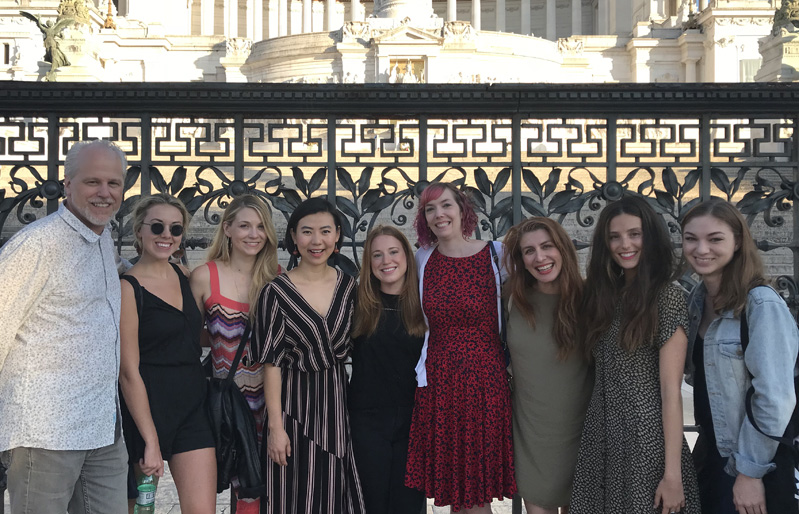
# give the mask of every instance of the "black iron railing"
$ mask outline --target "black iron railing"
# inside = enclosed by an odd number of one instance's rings
[[[233,196],[251,191],[271,204],[279,232],[293,208],[304,198],[323,194],[334,201],[345,216],[345,246],[341,266],[353,273],[359,265],[361,244],[370,226],[391,222],[411,235],[418,195],[428,182],[440,180],[456,181],[472,193],[480,214],[477,238],[499,238],[524,216],[552,216],[564,224],[581,249],[586,248],[599,211],[606,203],[627,194],[643,194],[660,213],[678,242],[680,216],[694,204],[715,195],[736,203],[750,223],[769,270],[789,303],[796,308],[799,240],[795,201],[799,193],[799,87],[793,84],[517,85],[328,85],[271,84],[99,84],[0,82],[0,228],[4,240],[20,227],[55,210],[62,195],[63,159],[70,145],[77,140],[102,137],[116,141],[128,155],[125,201],[115,223],[115,237],[122,252],[131,251],[130,211],[140,195],[166,190],[180,197],[194,214],[187,243],[190,248],[206,245],[224,207]]]
[[[568,228],[580,247],[585,247],[599,210],[607,202],[629,192],[647,196],[676,235],[678,218],[694,203],[715,195],[735,202],[749,219],[771,271],[784,277],[780,284],[789,300],[796,305],[797,241],[793,202],[799,191],[797,184],[799,88],[791,84],[661,85],[444,85],[158,84],[65,84],[0,82],[0,227],[5,238],[19,227],[56,209],[62,193],[63,159],[73,141],[101,137],[115,140],[129,156],[125,203],[119,214],[116,237],[121,249],[131,245],[129,214],[140,194],[166,190],[182,198],[194,215],[188,245],[203,246],[228,199],[249,190],[261,196],[273,207],[278,226],[303,198],[322,194],[334,199],[346,218],[347,251],[343,266],[353,271],[359,263],[359,243],[374,223],[392,223],[410,231],[419,191],[432,180],[456,181],[471,190],[481,213],[478,238],[500,238],[513,223],[531,214],[556,217]]]

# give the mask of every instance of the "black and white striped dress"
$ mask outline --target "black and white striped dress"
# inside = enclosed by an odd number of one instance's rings
[[[354,303],[355,280],[339,271],[332,301],[326,316],[322,316],[308,304],[285,274],[279,276],[264,288],[259,299],[254,327],[254,337],[259,346],[261,361],[280,367],[282,372],[282,397],[283,423],[291,443],[291,454],[286,467],[281,467],[267,458],[266,473],[267,499],[265,512],[272,514],[327,513],[360,514],[365,511],[360,481],[354,463],[346,405],[346,376],[344,364],[352,345],[349,334]]]

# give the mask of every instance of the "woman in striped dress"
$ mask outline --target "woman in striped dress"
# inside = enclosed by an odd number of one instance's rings
[[[208,252],[208,262],[195,269],[191,276],[191,286],[195,299],[204,315],[207,335],[211,348],[213,375],[222,378],[228,374],[249,317],[250,307],[265,284],[272,280],[279,271],[277,260],[277,238],[268,207],[264,201],[254,195],[243,195],[235,198],[226,209]],[[252,348],[248,343],[233,380],[243,393],[255,418],[260,439],[265,412],[263,389],[263,368]],[[238,499],[236,511],[240,514],[254,514],[259,512],[259,500]]]
[[[284,241],[287,250],[300,258],[298,266],[277,278],[265,287],[260,296],[253,323],[254,339],[260,348],[261,361],[265,364],[265,394],[267,413],[267,459],[265,476],[268,500],[264,513],[315,514],[323,513],[360,514],[365,511],[360,481],[355,467],[346,408],[347,377],[343,364],[353,346],[349,335],[354,304],[355,280],[328,265],[328,260],[341,247],[341,219],[335,208],[323,198],[312,198],[300,204],[290,217]]]

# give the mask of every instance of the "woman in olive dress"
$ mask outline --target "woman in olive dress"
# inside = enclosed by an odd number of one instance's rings
[[[505,265],[509,275],[504,290],[509,315],[507,334],[514,374],[513,405],[513,432],[516,481],[528,514],[558,514],[559,509],[567,510],[585,414],[593,383],[592,367],[588,358],[580,351],[575,332],[580,321],[578,316],[583,287],[574,244],[560,224],[548,218],[534,217],[523,221],[509,231],[505,238]]]

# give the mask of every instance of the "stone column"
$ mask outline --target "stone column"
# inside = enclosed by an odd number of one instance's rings
[[[685,70],[685,82],[690,83],[697,82],[697,63],[704,55],[704,37],[698,29],[688,29],[677,39],[681,52],[681,60],[684,64]]]
[[[288,34],[288,0],[278,0],[278,37],[285,36]]]
[[[546,39],[553,41],[556,39],[556,0],[546,0]]]
[[[505,30],[506,11],[505,0],[496,0],[495,15],[495,30],[499,32],[504,32]]]
[[[480,0],[472,0],[471,24],[474,30],[481,30],[481,4]]]
[[[251,38],[254,42],[260,41],[264,39],[263,21],[264,15],[264,11],[263,0],[253,0],[253,8],[251,12],[253,29],[253,34]]]
[[[314,32],[320,32],[323,30],[325,19],[325,4],[320,1],[312,1],[312,17],[313,21],[312,24]]]
[[[309,33],[313,31],[312,26],[313,15],[312,12],[312,0],[302,0],[302,33]]]
[[[609,16],[608,12],[610,7],[608,4],[611,2],[606,1],[602,2],[598,2],[596,11],[597,15],[596,22],[597,34],[609,34]]]
[[[447,21],[457,21],[457,9],[456,0],[447,0]]]
[[[201,6],[201,35],[213,35],[214,31],[214,0],[201,0],[200,4]]]
[[[301,1],[297,0],[289,0],[289,9],[290,13],[289,22],[289,33],[291,35],[304,33],[302,25],[303,23],[303,6]]]
[[[238,37],[238,0],[226,0],[225,4],[226,10],[226,28],[225,35],[230,38]]]
[[[245,33],[244,37],[252,40],[254,35],[254,27],[255,17],[253,16],[254,6],[254,0],[245,0]],[[237,14],[237,20],[238,18],[238,12]]]
[[[351,0],[351,14],[350,12],[351,21],[361,21],[364,19],[361,15],[361,5],[360,0]]]
[[[581,35],[582,31],[582,12],[581,8],[582,0],[571,0],[572,29],[572,35]]]
[[[693,60],[685,60],[685,83],[692,83],[697,81],[696,66],[697,61]]]
[[[228,37],[233,37],[228,33],[229,23],[229,8],[228,3],[233,0],[224,0],[223,3],[222,15],[223,17],[223,34]]]
[[[275,14],[276,10],[276,5],[275,0],[263,0],[264,4],[265,15],[266,17],[264,23],[264,39],[270,39],[276,37],[277,31],[277,26]]]
[[[325,0],[325,16],[324,31],[331,31],[335,29],[335,7],[336,3],[335,0]]]
[[[698,9],[700,13],[708,7],[708,0],[699,0],[699,4]]]
[[[531,35],[531,11],[530,0],[521,0],[520,6],[521,24],[521,35]]]

